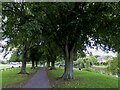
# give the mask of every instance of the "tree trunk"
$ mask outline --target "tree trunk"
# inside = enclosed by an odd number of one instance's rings
[[[47,66],[49,69],[50,65],[50,61],[48,57],[47,62]]]
[[[74,53],[75,45],[72,46],[70,50],[67,44],[65,47],[65,55],[64,53],[65,61],[65,66],[64,73],[62,77],[62,79],[67,80],[75,78],[73,76],[73,61]]]
[[[35,67],[34,60],[32,58],[32,68],[30,69],[34,69]]]
[[[36,67],[38,67],[38,60],[36,60]]]
[[[117,72],[118,76],[119,78],[120,76],[120,63],[119,65],[120,61],[120,52],[118,52],[118,57],[117,55],[118,59],[118,68],[119,66],[118,73]],[[120,79],[119,80],[120,82]]]
[[[51,63],[52,64],[50,68],[50,70],[55,70],[56,69],[55,66],[55,60],[52,60]]]
[[[19,73],[20,74],[27,74],[26,69],[27,56],[27,49],[26,45],[24,45],[23,52],[23,58],[21,70]]]

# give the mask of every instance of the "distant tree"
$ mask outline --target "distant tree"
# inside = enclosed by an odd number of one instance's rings
[[[119,72],[119,68],[120,70],[118,62],[119,61],[119,57],[118,59],[119,55],[118,57],[114,57],[112,61],[109,62],[108,66],[108,70],[113,74],[118,74]]]
[[[87,68],[93,66],[91,65],[96,65],[97,64],[97,60],[95,56],[85,56],[87,57],[82,57],[77,59],[77,61],[74,61],[75,66],[79,68]]]
[[[98,61],[96,57],[94,56],[90,56],[88,57],[93,63],[93,65],[96,65]]]
[[[14,50],[12,55],[11,56],[10,60],[8,61],[13,62],[20,62],[20,57],[18,55],[18,51],[16,50]]]

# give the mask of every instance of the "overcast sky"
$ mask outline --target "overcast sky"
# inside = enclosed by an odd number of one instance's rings
[[[91,51],[93,55],[95,55],[106,56],[110,55],[114,57],[117,56],[117,53],[113,53],[112,51],[109,51],[109,53],[106,53],[99,48],[97,49],[99,50],[88,48],[87,49],[90,53]]]

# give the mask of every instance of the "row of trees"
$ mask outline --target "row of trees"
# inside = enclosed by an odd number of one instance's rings
[[[8,38],[8,46],[15,47],[21,49],[23,58],[22,59],[22,66],[20,74],[21,73],[26,73],[26,61],[27,61],[29,57],[27,56],[32,56],[34,53],[32,55],[28,55],[30,50],[34,51],[34,47],[38,46],[37,50],[38,49],[45,47],[46,48],[42,50],[44,54],[47,59],[48,65],[51,59],[53,66],[55,61],[57,56],[63,56],[65,61],[65,68],[64,73],[62,77],[62,79],[73,79],[73,60],[78,52],[82,53],[84,49],[85,50],[86,50],[86,46],[92,47],[93,46],[101,46],[103,50],[109,50],[114,49],[112,50],[120,52],[118,41],[119,43],[119,39],[118,37],[120,36],[119,31],[120,27],[119,26],[120,3],[86,3],[82,2],[66,3],[61,2],[51,3],[25,3],[22,2],[18,3],[3,3],[2,11],[3,13],[3,23],[2,21],[4,34],[3,36],[4,38]],[[90,41],[94,41],[94,44]],[[117,38],[117,40],[114,39]],[[36,57],[31,57],[34,58]]]

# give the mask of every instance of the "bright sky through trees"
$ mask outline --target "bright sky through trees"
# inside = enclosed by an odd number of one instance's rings
[[[100,49],[96,50],[96,49],[87,48],[87,49],[90,53],[91,51],[93,55],[94,55],[107,56],[108,55],[109,56],[110,55],[114,57],[118,54],[116,53],[112,53],[114,52],[110,51],[107,53],[103,51]]]
[[[114,53],[111,51],[108,52],[110,53],[106,53],[99,48],[97,49],[99,50],[93,49],[88,47],[87,49],[90,53],[91,51],[93,55],[107,56],[108,55],[115,57],[117,54],[118,53]],[[12,52],[9,52],[11,53],[7,55],[6,58],[3,57],[5,52],[3,52],[1,53],[0,51],[0,60],[7,60],[5,59],[9,60],[11,56]],[[0,43],[3,45],[7,44],[6,43],[5,41],[7,40],[5,40]]]

